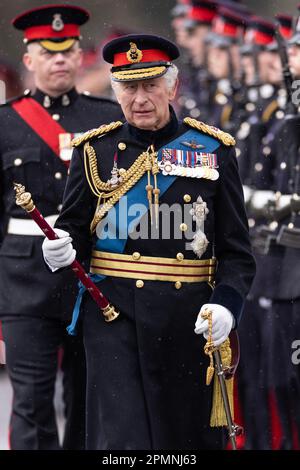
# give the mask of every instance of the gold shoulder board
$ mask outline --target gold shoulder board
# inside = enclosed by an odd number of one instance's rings
[[[120,121],[115,121],[117,122],[111,122],[110,124],[106,124],[102,125],[98,128],[85,132],[82,136],[73,139],[71,143],[73,147],[77,147],[93,138],[97,137],[104,134],[116,129],[123,125],[124,124]]]
[[[196,129],[217,139],[227,146],[234,146],[236,143],[235,138],[228,133],[227,133],[215,127],[206,124],[193,118],[187,117],[185,118],[184,118],[183,122],[191,127]]]

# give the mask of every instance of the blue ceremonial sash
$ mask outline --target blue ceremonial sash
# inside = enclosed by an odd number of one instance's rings
[[[145,188],[147,184],[147,173],[137,182],[137,184],[126,193],[126,201],[122,198],[105,216],[106,225],[108,229],[105,233],[105,238],[98,238],[96,245],[96,249],[100,251],[118,253],[123,253],[128,237],[128,226],[132,232],[149,209],[147,195]],[[203,145],[206,153],[210,153],[216,150],[221,145],[217,140],[209,136],[202,134],[195,130],[189,130],[164,146],[158,152],[158,160],[161,161],[162,152],[163,148],[182,150],[186,152],[189,148],[181,142],[191,141]],[[157,185],[160,190],[160,197],[168,190],[178,177],[176,176],[165,176],[160,173],[157,176]],[[140,204],[139,216],[133,215],[128,215],[128,210],[132,204]]]
[[[148,212],[149,208],[147,196],[147,192],[145,188],[148,182],[146,173],[126,194],[126,204],[125,202],[124,195],[108,212],[105,217],[105,224],[108,228],[105,238],[98,238],[95,248],[99,251],[118,253],[123,253],[129,236],[128,229],[130,227],[132,232],[139,223],[144,215]],[[161,161],[163,148],[182,150],[185,152],[192,150],[182,142],[194,142],[203,146],[203,151],[210,153],[216,150],[221,144],[214,138],[192,129],[186,132],[167,144],[158,151],[158,160]],[[73,312],[71,324],[66,328],[70,335],[76,335],[76,325],[80,312],[80,308],[83,295],[86,289],[80,282],[79,285],[79,291]],[[157,176],[157,185],[160,190],[160,197],[168,190],[178,177],[169,175],[165,176],[160,173]],[[128,210],[132,204],[140,204],[139,216],[128,215]],[[107,276],[92,274],[88,274],[94,282],[99,282]]]

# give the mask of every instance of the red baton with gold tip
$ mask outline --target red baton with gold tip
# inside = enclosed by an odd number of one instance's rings
[[[111,322],[119,316],[119,312],[108,301],[98,288],[92,281],[81,265],[77,260],[74,260],[70,266],[74,273],[85,287],[102,311],[106,321]],[[31,193],[27,192],[24,186],[14,182],[14,188],[16,192],[16,204],[24,209],[36,223],[40,228],[48,239],[53,240],[59,238],[53,229],[47,222],[35,206],[31,196]]]

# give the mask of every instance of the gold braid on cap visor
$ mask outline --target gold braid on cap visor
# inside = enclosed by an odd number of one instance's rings
[[[157,66],[159,67],[139,68],[141,69],[126,70],[114,72],[112,72],[113,77],[119,80],[136,79],[150,78],[150,77],[159,75],[163,74],[166,70],[167,66]]]

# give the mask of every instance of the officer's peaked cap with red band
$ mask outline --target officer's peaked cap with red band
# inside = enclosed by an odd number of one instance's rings
[[[165,74],[172,61],[179,57],[179,49],[175,44],[165,38],[153,35],[141,34],[132,34],[114,39],[105,45],[103,49],[103,57],[106,62],[113,64],[111,71],[113,80],[118,81],[130,81],[135,80],[148,79],[161,76]]]
[[[12,23],[15,28],[24,31],[24,42],[27,43],[37,41],[46,49],[53,52],[63,51],[69,49],[74,44],[75,40],[80,38],[80,26],[87,22],[90,16],[88,11],[80,7],[69,5],[45,5],[45,6],[29,10],[22,13],[12,20]]]

